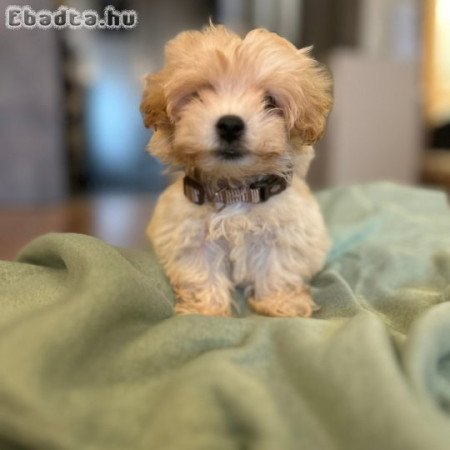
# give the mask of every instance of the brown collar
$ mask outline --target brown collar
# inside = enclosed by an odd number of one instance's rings
[[[237,203],[251,203],[255,204],[265,202],[270,198],[284,191],[288,186],[292,178],[292,170],[283,177],[276,175],[268,175],[257,181],[237,188],[233,188],[226,186],[214,192],[210,192],[201,182],[191,177],[186,175],[183,180],[184,195],[193,203],[199,205],[209,202],[213,204],[217,209],[221,209],[229,205]]]

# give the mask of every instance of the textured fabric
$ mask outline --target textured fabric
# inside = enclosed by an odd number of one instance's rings
[[[239,318],[216,318],[196,316],[173,317],[171,289],[151,252],[124,251],[83,235],[46,235],[30,243],[13,262],[0,262],[0,449],[166,449],[235,449],[276,450],[302,449],[449,450],[450,444],[450,213],[443,193],[382,184],[325,191],[318,196],[334,242],[326,267],[313,281],[313,295],[320,309],[312,319],[274,319],[249,314]]]

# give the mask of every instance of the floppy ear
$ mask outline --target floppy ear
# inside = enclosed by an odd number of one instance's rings
[[[301,69],[296,77],[296,87],[297,93],[296,98],[297,104],[295,109],[294,128],[302,141],[303,145],[310,145],[318,141],[322,136],[325,130],[326,119],[332,105],[333,100],[332,93],[332,80],[330,74],[315,60],[309,54],[311,46],[297,51],[298,57],[301,58]]]
[[[145,127],[149,128],[151,127],[156,128],[159,126],[164,125],[169,123],[169,119],[167,114],[166,101],[162,82],[163,80],[163,74],[160,72],[155,74],[147,75],[144,81],[144,90],[140,108],[141,113],[143,117]]]

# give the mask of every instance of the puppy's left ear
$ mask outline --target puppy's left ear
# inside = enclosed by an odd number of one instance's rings
[[[156,129],[158,127],[169,123],[169,119],[167,113],[166,100],[162,83],[163,79],[163,74],[160,72],[155,74],[147,75],[144,80],[144,90],[140,108],[141,113],[143,117],[145,127],[149,128],[152,127]]]
[[[308,47],[303,49],[297,50],[297,54],[300,59],[300,66],[295,81],[296,85],[295,89],[296,91],[295,100],[297,104],[290,111],[294,113],[293,122],[293,128],[297,133],[301,140],[303,145],[310,145],[318,141],[324,133],[325,129],[326,119],[333,103],[332,84],[331,76],[328,71],[309,55],[312,47]]]

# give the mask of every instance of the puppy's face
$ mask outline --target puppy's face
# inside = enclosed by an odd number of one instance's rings
[[[236,178],[267,173],[283,173],[294,164],[295,157],[303,147],[319,140],[324,130],[326,116],[331,106],[331,82],[326,74],[308,54],[308,49],[298,50],[291,44],[277,35],[261,29],[253,30],[243,39],[220,26],[209,28],[202,32],[184,32],[168,43],[166,49],[166,64],[162,71],[147,77],[141,109],[146,126],[155,128],[155,132],[149,146],[150,151],[164,162],[175,166],[194,167],[214,176]]]

